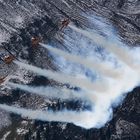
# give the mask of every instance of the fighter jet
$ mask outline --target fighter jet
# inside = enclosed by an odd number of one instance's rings
[[[62,19],[61,26],[60,30],[62,30],[66,27],[67,27],[70,22],[70,20],[68,18],[63,20]]]
[[[43,40],[39,37],[32,37],[31,39],[31,43],[32,47],[38,47],[39,43]]]
[[[3,46],[3,50],[4,48],[9,54],[6,53],[6,55],[4,52],[3,56],[0,56],[0,61],[1,59],[4,63],[8,64],[11,64],[14,59],[18,59],[17,60],[19,59],[15,57],[11,51],[10,53],[10,50]]]
[[[1,58],[2,59],[4,63],[9,64],[11,64],[15,58],[15,57],[11,55],[6,55],[8,56],[3,56],[5,57]]]

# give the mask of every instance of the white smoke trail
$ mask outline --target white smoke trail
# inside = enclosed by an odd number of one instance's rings
[[[86,95],[87,94],[85,94],[82,92],[77,92],[70,90],[66,88],[61,88],[49,87],[39,86],[41,87],[32,86],[17,84],[9,82],[6,84],[11,87],[16,88],[23,90],[27,92],[32,92],[30,93],[46,97],[53,99],[58,98],[62,100],[84,100],[88,99],[89,100]],[[93,101],[93,98],[92,99]]]
[[[94,83],[85,78],[81,77],[75,77],[71,76],[58,72],[54,72],[50,70],[47,70],[36,67],[31,65],[25,64],[21,62],[17,61],[14,61],[15,64],[19,65],[19,66],[31,71],[36,73],[42,76],[44,76],[50,79],[52,79],[58,82],[65,83],[63,84],[67,83],[73,86],[76,86],[86,90],[90,90],[95,91],[102,92],[106,91],[108,85],[104,82],[106,81],[98,81],[94,82]]]
[[[47,121],[52,122],[50,121],[62,122],[73,123],[77,125],[85,128],[88,129],[95,125],[96,125],[97,121],[99,125],[96,126],[98,127],[101,125],[99,124],[104,124],[109,118],[109,116],[105,116],[104,114],[99,114],[101,113],[96,110],[95,113],[98,114],[99,117],[93,113],[89,111],[75,112],[77,111],[70,111],[64,110],[66,111],[60,111],[56,112],[50,111],[34,110],[34,111],[30,109],[18,108],[13,106],[3,105],[5,104],[0,104],[0,108],[9,112],[15,113],[23,116],[24,117],[29,117],[31,119],[35,119],[45,121]],[[104,119],[101,118],[104,117]]]
[[[29,109],[17,108],[12,106],[2,105],[1,103],[0,108],[5,110],[33,119],[37,119],[45,121],[51,121],[66,122],[75,124],[84,128],[98,128],[102,127],[105,123],[111,119],[112,115],[112,105],[113,105],[122,101],[122,96],[123,96],[130,91],[132,91],[135,87],[140,85],[140,56],[138,52],[140,52],[140,49],[135,50],[131,51],[128,49],[121,47],[125,45],[117,38],[113,31],[110,38],[114,38],[112,44],[112,40],[105,40],[105,38],[97,32],[95,33],[87,31],[81,30],[71,25],[69,26],[73,29],[71,34],[74,40],[72,43],[76,42],[75,37],[78,41],[77,46],[79,45],[79,40],[82,40],[86,49],[89,45],[88,41],[85,41],[88,37],[94,42],[108,49],[110,53],[114,53],[117,57],[117,63],[123,62],[119,68],[117,69],[121,76],[117,78],[111,78],[105,79],[106,84],[104,84],[104,81],[96,81],[92,83],[85,78],[79,77],[80,74],[76,77],[69,75],[63,74],[59,72],[55,72],[38,68],[34,66],[29,65],[15,61],[15,63],[24,68],[32,71],[36,73],[54,80],[64,83],[68,83],[74,86],[77,86],[87,91],[85,93],[86,99],[90,99],[89,103],[91,106],[91,110],[83,111],[79,111],[79,112],[67,110],[54,112],[52,111],[33,110]],[[65,56],[67,58],[71,61],[73,61],[73,59],[69,58],[66,53],[59,52],[59,55]],[[100,28],[105,32],[106,31],[105,27],[105,23],[101,23],[103,24],[99,24]],[[73,31],[77,31],[79,33],[84,35],[83,37],[79,36],[77,37]],[[95,21],[91,17],[90,22],[97,22],[97,18]],[[70,69],[71,66],[67,65],[66,64],[65,68]],[[60,65],[64,62],[58,61],[56,62]],[[79,94],[82,99],[84,98],[82,94]],[[89,52],[93,50],[84,49]],[[76,62],[80,60],[75,60],[78,58],[74,58],[74,60]],[[133,60],[133,55],[135,58],[135,63]],[[41,89],[38,89],[39,93],[41,93]],[[106,78],[109,75],[106,73]],[[30,89],[30,92],[35,92]],[[77,96],[76,93],[74,93],[74,96]],[[75,67],[79,67],[76,64]],[[29,89],[25,89],[26,92]],[[75,47],[72,46],[71,49]],[[65,92],[61,94],[65,94]],[[55,95],[59,98],[59,96]],[[122,46],[118,46],[121,45],[122,43]],[[107,29],[110,30],[110,28]]]
[[[133,66],[134,68],[134,61],[131,57],[132,55],[128,49],[129,48],[126,48],[120,47],[120,44],[118,44],[115,42],[109,41],[107,40],[102,36],[94,32],[90,32],[82,29],[80,29],[72,25],[69,25],[70,28],[80,33],[81,34],[82,34],[93,41],[93,42],[98,43],[96,44],[103,46],[101,47],[107,48],[110,52],[115,54],[118,58],[120,60],[126,64],[131,67]]]
[[[120,73],[115,70],[110,66],[105,63],[103,63],[103,62],[92,59],[93,60],[89,60],[83,57],[68,53],[59,49],[53,47],[48,45],[46,45],[42,43],[40,43],[40,45],[49,50],[59,55],[64,57],[66,59],[70,61],[71,61],[84,65],[86,67],[90,68],[92,70],[96,70],[96,71],[104,76],[115,78],[117,78],[122,74]]]
[[[125,93],[132,90],[138,84],[140,80],[140,76],[139,78],[136,72],[135,74],[135,69],[133,72],[131,69],[127,68],[125,72],[121,74],[124,76],[118,80],[112,82],[112,84],[108,91],[101,95],[99,94],[97,99],[96,102],[95,102],[91,104],[92,108],[92,110],[88,111],[83,111],[79,112],[73,111],[58,111],[54,112],[50,111],[46,111],[36,110],[34,111],[30,109],[28,110],[22,108],[18,108],[10,106],[4,105],[0,105],[0,108],[5,110],[8,111],[21,115],[25,117],[28,117],[32,119],[36,119],[44,121],[50,121],[65,122],[72,123],[81,127],[88,129],[94,127],[98,128],[102,127],[105,123],[111,119],[112,113],[112,109],[111,107],[112,103],[116,102],[117,97],[118,98]],[[130,73],[133,74],[133,77],[129,78]],[[88,94],[86,95],[90,98],[91,98]]]

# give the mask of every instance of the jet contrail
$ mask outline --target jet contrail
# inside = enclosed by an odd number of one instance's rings
[[[103,75],[103,76],[115,78],[121,77],[119,76],[122,74],[112,68],[108,65],[107,64],[100,61],[96,61],[92,59],[93,60],[89,60],[83,57],[68,53],[59,49],[55,48],[51,46],[40,43],[40,45],[49,50],[59,55],[64,57],[66,59],[70,61],[71,61],[84,65],[86,67],[87,67],[92,70],[97,70],[95,71]]]
[[[9,82],[8,81],[7,85],[14,88],[19,88],[17,89],[23,90],[27,92],[29,92],[33,94],[39,95],[53,99],[58,98],[62,100],[87,100],[85,99],[91,100],[89,99],[88,98],[88,92],[87,94],[82,92],[77,92],[70,90],[66,88],[62,88],[48,87],[40,86],[40,87],[25,85],[17,84]],[[93,98],[92,99],[93,101]]]
[[[129,66],[132,67],[134,62],[132,58],[131,60],[130,50],[129,52],[128,49],[120,47],[116,42],[112,42],[107,40],[102,36],[96,33],[91,32],[81,29],[78,28],[72,25],[69,25],[70,28],[80,33],[90,39],[95,43],[98,43],[96,44],[103,46],[101,47],[107,48],[110,52],[115,54],[120,60]]]
[[[96,91],[101,92],[105,92],[108,86],[108,84],[107,84],[103,81],[95,81],[94,83],[88,80],[88,79],[76,77],[70,76],[69,75],[58,72],[53,71],[49,70],[42,69],[28,64],[24,64],[24,63],[18,61],[14,61],[15,64],[19,65],[19,66],[36,73],[42,76],[44,76],[50,79],[52,79],[58,82],[60,82],[66,84],[66,83],[71,85],[75,87],[76,86],[86,90]]]

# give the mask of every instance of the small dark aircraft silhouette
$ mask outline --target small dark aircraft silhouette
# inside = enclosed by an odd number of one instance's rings
[[[63,28],[67,27],[70,22],[70,20],[68,18],[63,20],[62,19],[61,26],[60,30],[65,29]]]
[[[2,57],[4,58],[1,57],[0,59],[6,64],[11,64],[15,58],[13,55],[8,55],[6,56]]]
[[[39,43],[43,40],[39,37],[32,37],[31,39],[31,43],[32,47],[38,47]]]

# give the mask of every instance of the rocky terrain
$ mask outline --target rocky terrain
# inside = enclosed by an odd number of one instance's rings
[[[101,16],[105,18],[114,25],[122,40],[130,46],[140,46],[140,0],[66,0],[26,0],[0,0],[0,55],[8,53],[5,48],[14,54],[18,59],[43,68],[57,70],[57,68],[51,60],[52,59],[44,48],[31,49],[31,37],[36,36],[42,37],[44,42],[52,41],[62,43],[58,41],[63,39],[63,32],[59,31],[60,21],[65,17],[70,19],[75,25],[83,27],[86,26],[86,20],[81,13],[88,12],[92,13],[98,16]],[[114,108],[113,119],[100,129],[94,129],[86,130],[71,124],[50,122],[46,122],[30,120],[27,118],[22,118],[18,115],[6,113],[7,112],[1,110],[0,115],[1,119],[0,124],[0,139],[12,140],[16,139],[17,140],[95,140],[139,140],[140,138],[140,88],[138,87],[127,95],[123,102],[116,108]],[[46,106],[54,108],[61,108],[61,106],[58,99],[54,102],[46,101],[42,98],[31,94],[26,94],[22,91],[14,90],[0,86],[0,103],[3,103],[31,108],[33,109],[42,108]],[[37,76],[24,70],[20,69],[14,64],[6,65],[0,60],[0,76],[7,76],[5,75],[13,76],[14,74],[13,80],[32,85],[53,85],[58,84],[41,76]],[[73,108],[72,103],[70,102],[68,107]],[[62,106],[66,106],[64,102]]]

